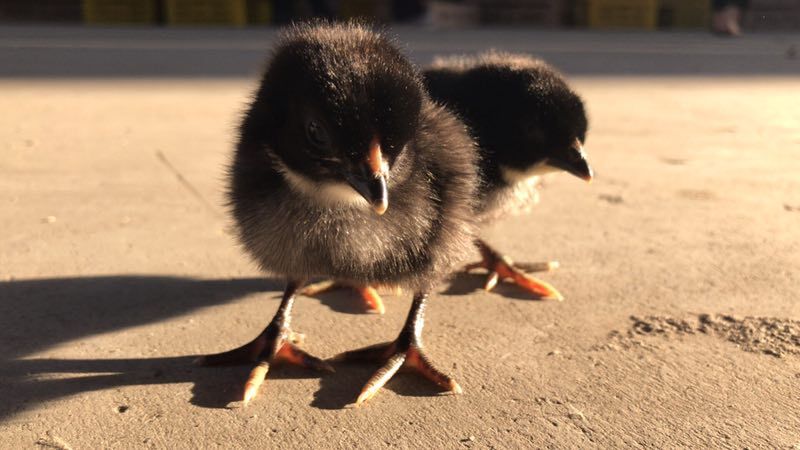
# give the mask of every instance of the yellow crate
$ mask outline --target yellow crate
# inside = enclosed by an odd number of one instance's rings
[[[711,10],[710,1],[694,0],[661,0],[660,15],[663,19],[662,25],[669,27],[686,28],[704,28],[709,26]]]
[[[246,0],[165,0],[167,23],[171,25],[222,25],[243,26],[247,25],[247,9]]]
[[[587,5],[588,25],[592,28],[625,28],[656,29],[658,14],[658,4],[657,0],[588,0]]]
[[[155,0],[83,0],[82,7],[84,22],[88,24],[152,24],[156,23],[158,16],[158,8]]]

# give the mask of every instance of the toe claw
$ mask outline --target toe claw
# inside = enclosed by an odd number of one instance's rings
[[[551,299],[561,301],[563,301],[564,298],[560,292],[554,287],[548,283],[523,273],[516,273],[512,278],[515,283],[524,289],[532,293],[542,299]]]
[[[391,357],[368,381],[363,388],[355,403],[357,406],[373,397],[394,375],[402,366],[406,359],[406,355],[403,353],[398,353]]]
[[[369,311],[381,314],[385,314],[385,308],[381,297],[378,293],[373,287],[369,286],[359,286],[355,288],[367,306]]]
[[[243,398],[243,404],[246,406],[256,396],[261,385],[264,381],[269,370],[269,363],[263,361],[253,368],[245,384]]]
[[[499,280],[499,273],[496,271],[491,271],[487,278],[484,288],[485,291],[491,291],[497,284]]]

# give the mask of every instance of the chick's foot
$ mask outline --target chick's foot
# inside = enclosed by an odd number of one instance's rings
[[[415,300],[405,326],[395,341],[366,347],[361,349],[345,352],[334,357],[333,361],[352,362],[377,362],[383,364],[365,384],[355,402],[357,406],[370,399],[402,368],[409,369],[418,373],[447,391],[454,394],[462,394],[462,389],[453,378],[436,369],[424,353],[421,339],[421,335],[426,296],[417,296]]]
[[[468,272],[477,269],[486,269],[489,273],[484,288],[487,292],[492,290],[500,280],[512,282],[540,299],[553,299],[561,301],[563,297],[555,287],[526,273],[525,271],[549,271],[558,267],[558,262],[523,263],[515,264],[507,257],[495,250],[482,240],[477,240],[476,244],[482,256],[482,261],[470,264],[464,269]]]
[[[366,285],[359,285],[346,283],[333,280],[324,280],[307,286],[299,292],[303,295],[313,297],[321,293],[339,289],[351,289],[357,293],[366,307],[368,312],[380,314],[385,314],[385,308],[381,297],[374,287]]]
[[[285,293],[280,308],[268,326],[252,341],[238,348],[224,352],[200,357],[194,362],[198,365],[207,366],[243,364],[256,362],[256,366],[251,371],[244,385],[243,400],[246,404],[255,397],[271,366],[282,363],[287,363],[320,371],[334,372],[333,368],[329,363],[306,352],[298,347],[295,342],[302,339],[302,335],[293,333],[289,327],[291,306],[297,286],[290,284]]]

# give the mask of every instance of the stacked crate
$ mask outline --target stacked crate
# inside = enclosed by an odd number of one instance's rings
[[[592,28],[630,28],[651,30],[656,28],[658,15],[658,0],[587,0],[587,24]]]
[[[0,0],[0,21],[21,22],[76,22],[80,20],[81,16],[81,4],[80,0],[39,0],[35,1],[27,0]]]
[[[564,12],[563,7],[565,2],[561,0],[481,0],[479,4],[481,21],[487,24],[520,24],[553,27],[559,26]]]
[[[660,27],[671,28],[707,28],[710,22],[710,12],[711,8],[709,0],[660,0],[658,22]]]
[[[167,23],[171,25],[222,25],[243,26],[247,24],[247,0],[165,0],[165,8]]]
[[[85,23],[94,25],[111,24],[154,24],[158,22],[159,16],[159,6],[157,0],[83,0],[83,15]]]

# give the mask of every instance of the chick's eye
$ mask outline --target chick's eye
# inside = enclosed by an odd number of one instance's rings
[[[329,145],[329,139],[327,133],[323,127],[317,122],[313,120],[308,120],[306,128],[306,133],[309,143],[318,148],[323,149],[327,148]]]

